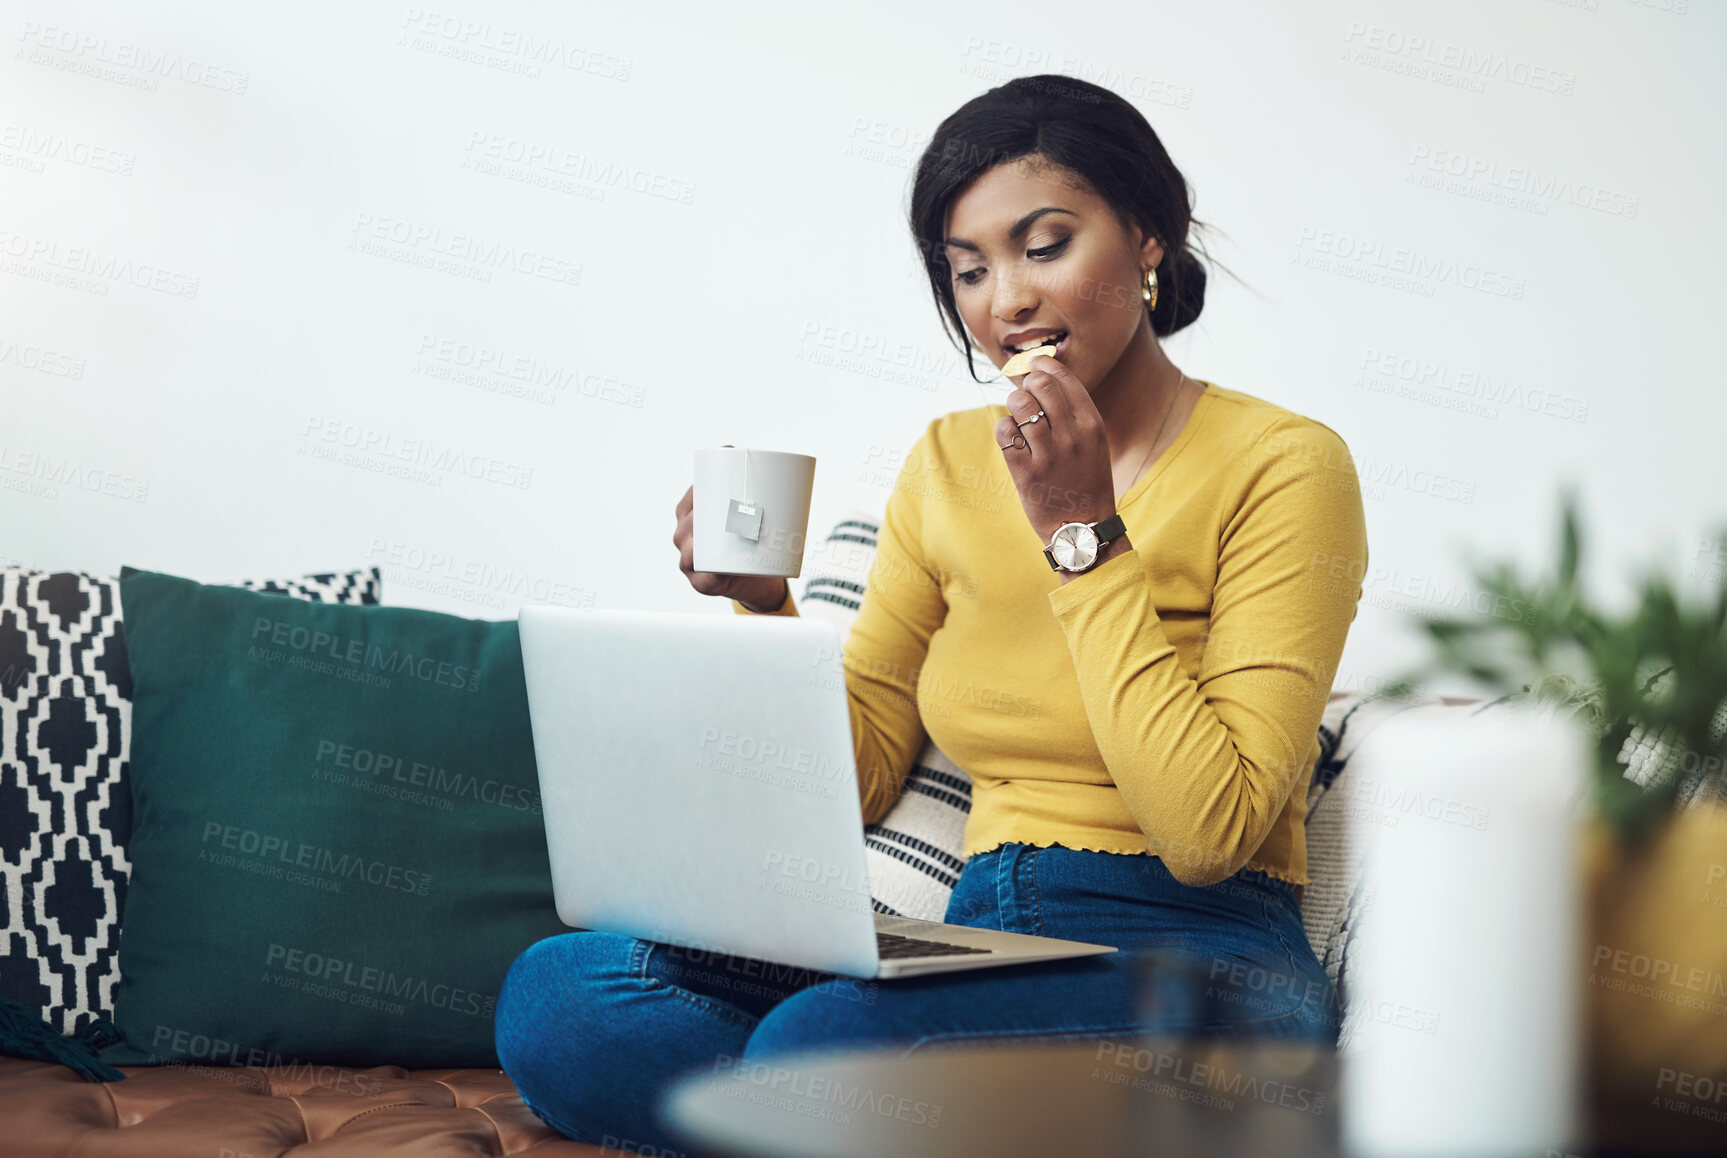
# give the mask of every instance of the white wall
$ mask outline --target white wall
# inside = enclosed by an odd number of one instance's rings
[[[1222,227],[1211,248],[1247,285],[1215,271],[1203,319],[1169,345],[1186,371],[1317,417],[1344,435],[1364,477],[1374,567],[1338,681],[1365,687],[1415,654],[1407,613],[1468,599],[1464,549],[1543,563],[1556,542],[1558,480],[1581,482],[1594,583],[1612,594],[1636,559],[1708,569],[1711,528],[1727,522],[1718,450],[1727,417],[1712,335],[1721,333],[1727,5],[1707,0],[1536,0],[930,5],[887,0],[859,19],[810,4],[224,4],[6,1],[0,32],[0,562],[112,572],[125,563],[213,580],[385,563],[387,602],[506,618],[526,599],[727,613],[688,589],[669,541],[694,446],[728,443],[805,451],[819,457],[813,529],[855,503],[879,510],[899,455],[933,415],[1002,398],[971,383],[942,334],[903,222],[911,165],[937,122],[968,98],[1016,74],[1055,71],[1099,81],[1136,101],[1196,188],[1198,216]],[[494,475],[402,477],[310,454],[323,431],[454,449]],[[565,381],[519,398],[498,373],[456,380],[439,351],[473,349]],[[1404,260],[1427,267],[1399,286],[1372,280]],[[367,246],[369,224],[421,240]],[[493,151],[534,150],[537,166],[495,161]]]

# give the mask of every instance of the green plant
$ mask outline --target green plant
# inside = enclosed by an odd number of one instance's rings
[[[1423,618],[1420,622],[1435,649],[1431,658],[1395,679],[1385,694],[1411,696],[1423,680],[1440,673],[1462,674],[1480,682],[1501,697],[1543,702],[1574,712],[1595,736],[1592,786],[1595,804],[1627,846],[1641,845],[1673,808],[1681,778],[1671,776],[1643,785],[1627,777],[1622,755],[1635,731],[1677,748],[1689,768],[1700,770],[1715,789],[1726,783],[1727,739],[1719,724],[1727,712],[1727,578],[1699,599],[1682,597],[1665,571],[1645,567],[1636,579],[1636,598],[1630,610],[1613,616],[1594,606],[1578,579],[1582,547],[1575,488],[1567,485],[1562,492],[1562,527],[1557,571],[1545,578],[1525,580],[1507,562],[1470,563],[1476,582],[1506,614]]]

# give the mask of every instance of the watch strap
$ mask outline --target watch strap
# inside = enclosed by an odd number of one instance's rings
[[[1125,524],[1119,512],[1115,512],[1109,517],[1094,524],[1094,531],[1098,537],[1100,544],[1100,548],[1107,546],[1109,542],[1125,533]]]

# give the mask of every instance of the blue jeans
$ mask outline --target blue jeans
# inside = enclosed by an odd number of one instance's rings
[[[1194,888],[1176,881],[1158,857],[1007,844],[967,860],[944,917],[949,923],[1114,945],[1115,954],[883,981],[861,980],[594,931],[577,931],[541,940],[522,953],[509,970],[496,1003],[496,1044],[500,1062],[534,1113],[578,1142],[643,1152],[688,1153],[657,1115],[659,1098],[673,1080],[691,1071],[743,1066],[804,1051],[851,1047],[900,1049],[1140,1035],[1148,1030],[1295,1038],[1335,1045],[1339,1023],[1334,989],[1307,941],[1291,886],[1250,868],[1212,886]],[[1145,1003],[1148,955],[1159,964],[1187,962],[1193,1000],[1188,1017],[1166,1012],[1150,1023]]]

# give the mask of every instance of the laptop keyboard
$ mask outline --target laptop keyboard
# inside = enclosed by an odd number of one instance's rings
[[[894,934],[877,931],[878,954],[882,959],[970,954],[988,954],[989,949],[937,941],[904,937]]]

